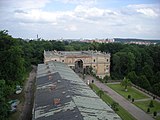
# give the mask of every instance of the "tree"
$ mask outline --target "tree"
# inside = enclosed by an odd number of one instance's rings
[[[103,80],[106,84],[109,79],[109,76],[107,74],[103,79]]]
[[[0,109],[1,107],[0,112],[1,113],[0,118],[2,120],[7,120],[7,118],[9,115],[9,106],[6,100],[5,95],[6,97],[6,91],[5,93],[6,89],[6,84],[4,80],[0,80]]]
[[[128,74],[130,72],[134,70],[135,66],[135,57],[133,53],[124,51],[122,52],[120,51],[113,55],[113,61],[112,59],[113,63],[113,71],[116,72],[117,77],[122,78]]]
[[[153,91],[156,95],[160,96],[160,82],[153,85]]]
[[[135,72],[136,71],[133,71],[129,72],[126,78],[129,78],[127,79],[131,80],[132,83],[136,84],[138,79],[138,77]]]
[[[113,102],[111,105],[111,106],[114,111],[118,111],[119,109],[118,108],[119,104],[117,102]]]
[[[102,95],[104,95],[104,92],[101,90],[99,90],[97,94],[100,96],[101,99]]]
[[[146,64],[142,69],[143,73],[143,75],[145,75],[148,80],[152,80],[151,79],[153,75],[153,71],[151,67],[151,66]]]
[[[154,107],[153,102],[153,100],[151,100],[149,104],[149,107]]]
[[[150,111],[150,108],[147,108],[147,113],[151,112]]]
[[[69,45],[67,45],[66,47],[65,45],[65,50],[68,51],[74,51],[74,50],[73,46]]]
[[[128,95],[128,99],[130,100],[131,99],[131,95]]]
[[[137,83],[138,85],[139,86],[147,90],[151,90],[151,86],[148,80],[145,75],[141,75],[138,79]]]
[[[153,113],[154,117],[156,117],[157,116],[157,112],[155,110]]]
[[[128,79],[124,78],[122,82],[121,83],[122,87],[123,85],[125,89],[125,91],[128,91],[127,87],[132,85],[131,81]]]

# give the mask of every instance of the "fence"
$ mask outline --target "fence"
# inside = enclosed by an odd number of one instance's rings
[[[132,83],[132,86],[140,90],[141,91],[145,92],[146,93],[153,97],[157,98],[156,99],[160,100],[160,97],[144,89]]]

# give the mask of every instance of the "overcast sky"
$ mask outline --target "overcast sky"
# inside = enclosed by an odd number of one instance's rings
[[[135,38],[156,39],[160,39],[160,0],[0,0],[0,30],[8,30],[13,37],[28,38],[35,39],[37,34],[42,38],[46,39],[69,38],[113,38],[117,37],[126,38]]]

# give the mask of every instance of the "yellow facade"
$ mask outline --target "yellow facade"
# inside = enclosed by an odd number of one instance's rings
[[[56,61],[65,63],[70,67],[74,69],[75,67],[76,60],[77,61],[81,60],[83,64],[83,68],[90,67],[90,65],[93,69],[93,70],[96,74],[98,76],[101,78],[104,78],[105,74],[106,75],[110,76],[110,55],[109,53],[105,53],[94,51],[57,51],[53,50],[55,51],[44,51],[44,63],[45,63],[49,61]]]

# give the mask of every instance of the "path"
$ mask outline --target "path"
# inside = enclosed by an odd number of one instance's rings
[[[95,85],[100,88],[116,102],[126,110],[133,116],[138,120],[154,120],[152,117],[136,106],[135,105],[131,103],[123,97],[113,90],[107,86],[100,82],[94,78],[90,76],[86,76],[85,80],[86,78],[86,80],[90,80],[90,83],[92,79],[93,80],[95,80],[94,82]]]
[[[33,66],[33,68],[29,75],[29,76],[25,84],[24,91],[25,89],[25,101],[23,109],[21,114],[19,118],[19,120],[31,120],[32,118],[32,110],[33,104],[34,90],[34,83],[36,75],[36,71],[37,67],[35,66]]]
[[[140,99],[134,100],[135,102],[148,101],[153,99],[151,98],[143,98],[145,99]]]

